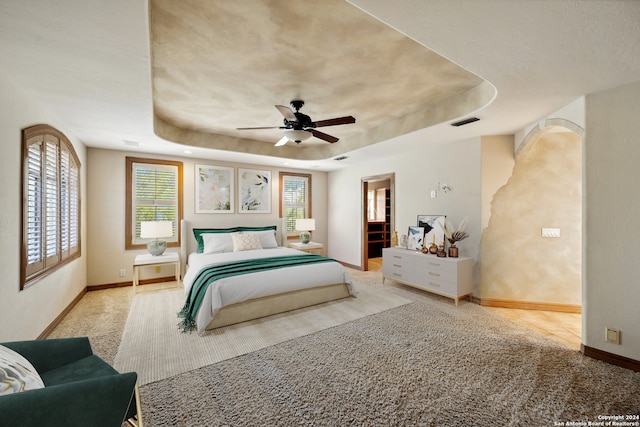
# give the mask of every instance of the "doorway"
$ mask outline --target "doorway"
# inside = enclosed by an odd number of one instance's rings
[[[381,268],[382,249],[391,246],[391,236],[395,226],[395,173],[364,177],[361,182],[362,218],[362,235],[361,264],[363,271],[369,271],[371,262],[377,268]]]

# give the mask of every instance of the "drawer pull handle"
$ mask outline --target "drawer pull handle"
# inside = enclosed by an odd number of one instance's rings
[[[393,257],[397,259],[401,259],[403,257],[395,255]]]
[[[432,282],[429,282],[429,285],[436,287],[440,287],[440,285]]]
[[[402,277],[402,274],[394,273],[392,274],[397,277]]]
[[[441,274],[431,272],[427,273],[432,276],[439,277],[440,275]]]
[[[429,262],[430,265],[435,266],[440,266],[440,265],[439,263]]]
[[[394,267],[402,267],[402,266],[397,264],[393,264]]]

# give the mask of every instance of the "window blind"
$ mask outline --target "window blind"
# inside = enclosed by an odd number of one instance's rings
[[[177,242],[178,194],[178,167],[172,165],[139,163],[133,163],[133,213],[132,222],[132,229],[136,231],[133,236],[133,244],[146,243],[146,239],[140,239],[140,225],[142,221],[172,221],[172,238],[162,239],[171,242]]]
[[[282,197],[282,214],[285,221],[287,234],[291,234],[296,233],[295,220],[301,218],[306,218],[310,216],[309,208],[310,194],[310,178],[306,176],[288,175],[284,175],[283,178],[281,199]]]

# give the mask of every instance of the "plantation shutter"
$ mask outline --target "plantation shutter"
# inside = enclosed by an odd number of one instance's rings
[[[43,164],[42,157],[42,150],[44,139],[43,135],[38,135],[27,140],[26,167],[26,211],[25,216],[26,228],[25,233],[27,265],[26,269],[26,273],[30,275],[44,268],[44,264],[42,211],[43,207],[42,174]]]
[[[80,255],[80,164],[71,144],[62,133],[47,125],[37,125],[23,130],[23,174],[24,178],[23,197],[23,232],[21,289],[30,283],[63,263]]]
[[[46,255],[45,260],[45,267],[49,267],[56,264],[59,260],[58,241],[59,224],[58,221],[59,198],[58,177],[58,139],[50,135],[45,135],[45,234],[44,238]]]
[[[142,221],[172,221],[172,237],[163,240],[170,242],[177,242],[178,196],[178,166],[160,164],[138,163],[133,163],[133,182],[132,203],[133,207],[132,228],[135,232],[132,237],[132,244],[145,243],[148,239],[140,239],[140,225]]]
[[[310,182],[307,176],[284,175],[283,179],[282,190],[282,212],[286,225],[286,234],[297,234],[295,226],[296,219],[310,217],[309,207],[310,197]]]

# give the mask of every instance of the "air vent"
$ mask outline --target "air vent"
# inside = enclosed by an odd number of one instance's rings
[[[339,161],[340,161],[344,160],[348,158],[347,156],[341,156],[334,158],[334,160]]]
[[[461,126],[481,120],[479,118],[475,117],[469,117],[471,118],[464,119],[457,122],[451,123],[451,125],[457,127]]]

